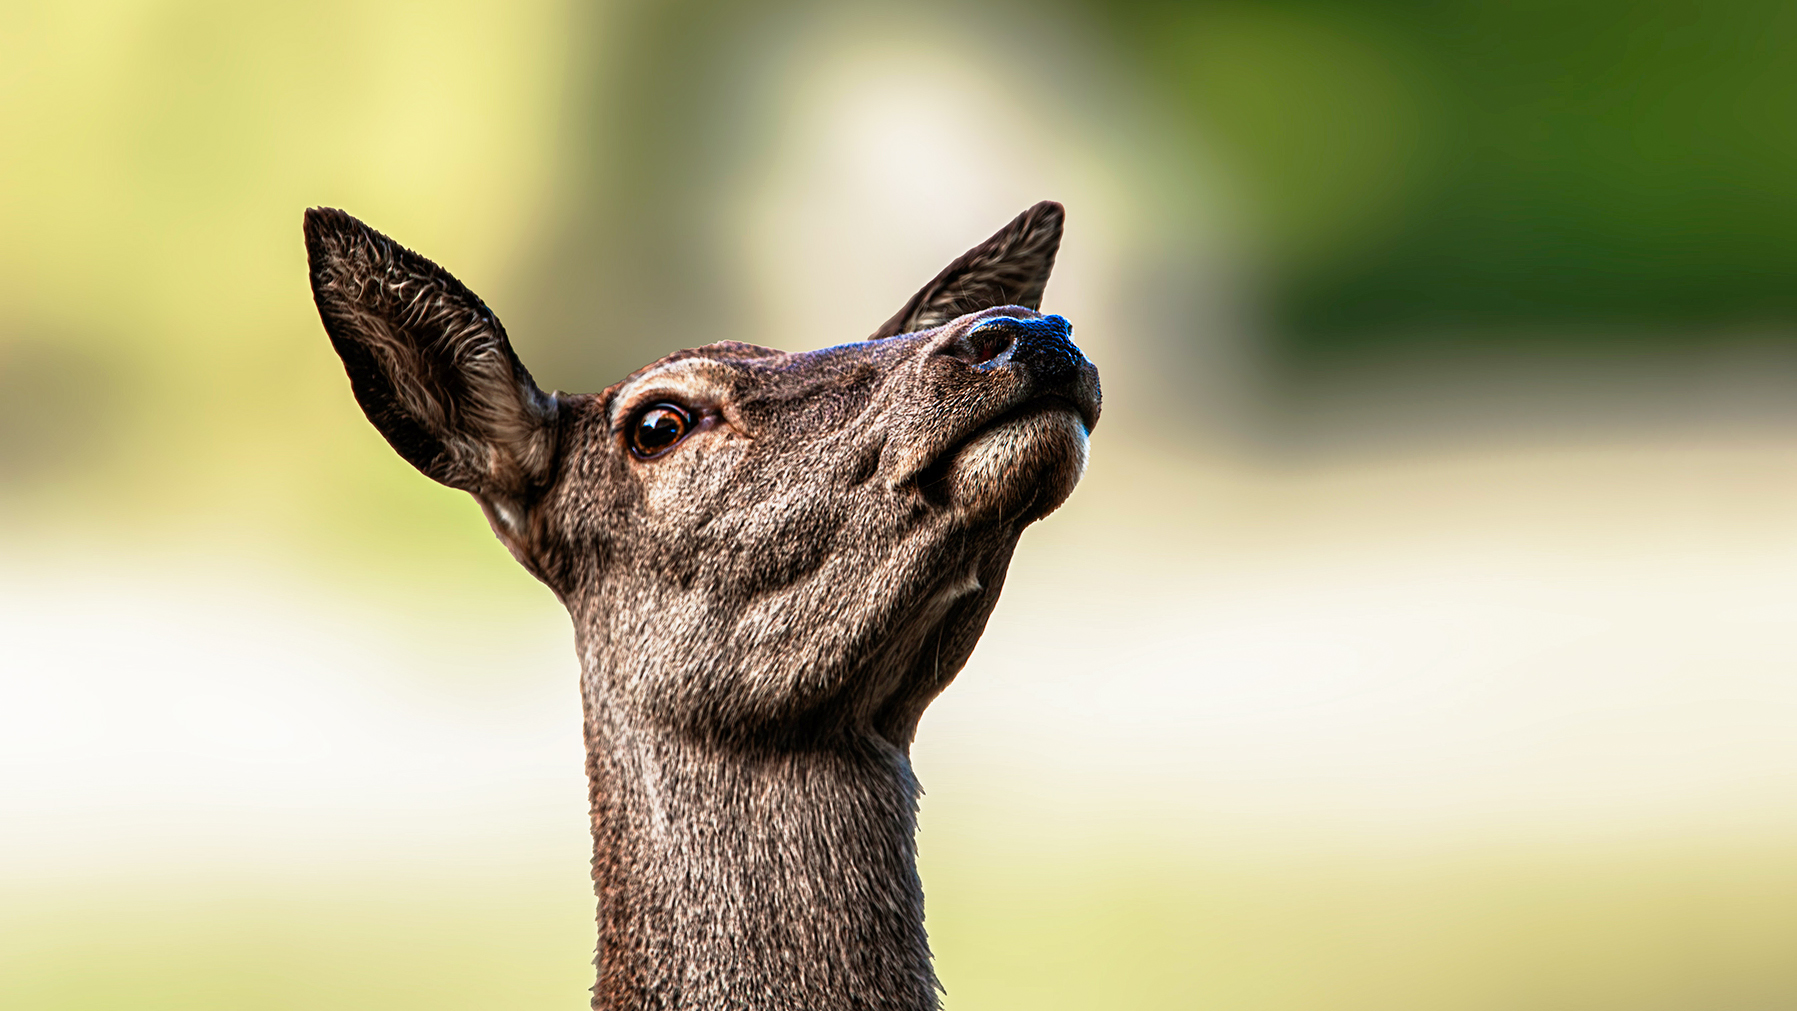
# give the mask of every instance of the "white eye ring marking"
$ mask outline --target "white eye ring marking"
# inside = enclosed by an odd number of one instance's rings
[[[662,401],[680,405],[725,404],[734,390],[735,370],[722,363],[702,358],[689,358],[659,366],[630,381],[614,398],[609,423],[614,432],[644,409]]]

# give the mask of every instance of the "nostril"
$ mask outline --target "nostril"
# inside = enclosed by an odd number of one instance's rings
[[[982,325],[969,332],[967,338],[973,352],[971,364],[982,364],[1000,356],[1010,349],[1015,340],[1015,328],[999,325]]]
[[[989,326],[1002,336],[1003,346],[995,353],[1002,354],[1009,348],[1011,362],[1028,370],[1035,383],[1044,388],[1052,387],[1072,380],[1078,375],[1084,357],[1072,341],[1072,326],[1065,318],[1056,314],[1026,319],[996,317],[983,321],[969,332],[969,338],[977,340]]]
[[[1071,341],[1071,324],[1058,314],[1027,319],[1005,316],[995,316],[981,321],[968,330],[950,353],[975,365],[982,365],[1010,352],[1018,360],[1055,359],[1068,356],[1077,357],[1078,351]]]

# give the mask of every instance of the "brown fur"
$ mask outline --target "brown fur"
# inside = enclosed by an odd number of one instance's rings
[[[1044,202],[950,266],[868,341],[794,355],[732,341],[672,354],[598,395],[544,395],[517,360],[496,317],[448,273],[337,210],[308,211],[306,234],[317,306],[365,413],[401,455],[435,480],[474,493],[503,541],[570,609],[582,663],[599,931],[595,1009],[924,1010],[938,1007],[914,858],[916,787],[907,753],[922,711],[964,665],[993,608],[1020,530],[1060,505],[1078,479],[1100,401],[1097,373],[1072,344],[1064,321],[1036,312],[1059,242],[1061,207]],[[647,460],[629,452],[630,425],[643,407],[676,402],[695,422],[682,442]]]

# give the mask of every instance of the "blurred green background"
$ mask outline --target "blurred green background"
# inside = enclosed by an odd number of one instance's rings
[[[593,947],[573,655],[560,607],[495,544],[475,506],[404,466],[359,415],[310,305],[298,222],[304,206],[339,205],[447,266],[494,305],[544,386],[595,391],[668,350],[728,337],[798,350],[862,337],[948,260],[1039,198],[1068,204],[1069,232],[1047,307],[1070,316],[1106,384],[1088,479],[1066,508],[1026,537],[989,636],[917,741],[929,925],[950,1009],[1773,1008],[1797,1006],[1797,536],[1797,8],[1787,3],[1230,3],[384,2],[0,2],[0,1005],[10,1009],[580,1008]]]

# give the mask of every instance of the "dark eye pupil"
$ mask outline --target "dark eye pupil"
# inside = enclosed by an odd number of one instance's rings
[[[634,449],[643,454],[652,454],[672,445],[684,434],[687,427],[687,420],[684,414],[671,406],[657,406],[641,414],[633,434]]]

